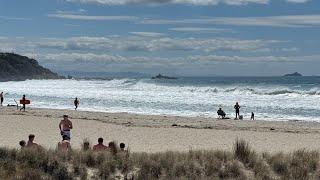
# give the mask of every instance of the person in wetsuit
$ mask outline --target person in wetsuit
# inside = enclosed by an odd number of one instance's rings
[[[240,108],[241,108],[238,102],[236,102],[236,105],[235,103],[234,108],[236,112],[236,118],[234,119],[238,119],[240,115]]]

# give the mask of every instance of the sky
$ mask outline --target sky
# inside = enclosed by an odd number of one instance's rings
[[[320,0],[314,0],[30,0],[26,1],[16,0],[0,0],[0,51],[16,53],[37,59],[40,64],[57,72],[135,72],[153,75],[159,73],[176,76],[276,76],[297,71],[305,75],[320,75]]]

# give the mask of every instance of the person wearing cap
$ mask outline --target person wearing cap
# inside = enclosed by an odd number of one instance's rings
[[[73,127],[73,125],[71,121],[69,120],[68,115],[63,115],[63,120],[60,121],[59,125],[60,133],[63,138],[64,134],[66,136],[66,140],[69,140],[69,142],[71,138],[70,131]]]

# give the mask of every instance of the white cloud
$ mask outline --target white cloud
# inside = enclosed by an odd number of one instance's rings
[[[114,55],[104,54],[82,53],[57,53],[55,54],[38,54],[37,57],[44,63],[54,63],[63,65],[65,63],[73,63],[76,69],[77,64],[83,64],[92,63],[97,65],[97,66],[110,64],[137,65],[145,67],[164,66],[169,66],[186,65],[191,66],[195,64],[222,63],[259,63],[273,62],[276,63],[289,63],[306,62],[311,61],[309,62],[317,61],[320,57],[320,55],[304,56],[244,56],[229,56],[207,55],[192,55],[184,57],[172,57],[168,58],[162,57],[136,56],[128,56]],[[30,56],[33,54],[24,54]]]
[[[257,4],[267,4],[272,0],[65,0],[69,2],[86,3],[91,3],[107,5],[116,5],[137,4],[181,4],[202,5],[216,5],[220,4],[235,5]],[[291,3],[304,3],[308,1],[309,0],[285,0],[286,2]]]
[[[320,15],[316,15],[298,15],[278,16],[256,17],[216,17],[212,18],[190,19],[182,19],[178,20],[162,19],[145,19],[139,23],[146,24],[213,24],[241,26],[262,26],[285,27],[305,27],[320,26]]]
[[[133,21],[138,19],[137,17],[131,16],[93,16],[87,15],[71,14],[63,13],[59,12],[61,13],[50,14],[46,15],[49,17],[56,18],[66,19],[75,20],[87,20],[104,21]]]
[[[20,21],[24,21],[33,20],[30,18],[20,17],[16,17],[4,16],[0,16],[0,20],[5,20]]]
[[[305,3],[309,1],[312,1],[310,0],[286,0],[287,2],[294,3]]]
[[[163,33],[151,32],[130,32],[130,34],[137,35],[137,36],[150,37],[162,37],[167,35]]]
[[[70,2],[89,3],[93,3],[107,5],[117,5],[136,4],[183,4],[202,5],[216,5],[222,3],[230,5],[241,5],[251,3],[265,4],[269,2],[269,0],[66,0]]]
[[[153,52],[174,52],[207,53],[222,51],[247,52],[247,53],[263,51],[263,49],[267,49],[285,42],[273,40],[262,40],[258,39],[254,40],[246,40],[231,38],[180,38],[162,37],[161,34],[156,34],[145,32],[138,32],[139,35],[131,36],[119,36],[97,37],[82,37],[60,38],[46,38],[34,39],[20,38],[22,39],[14,38],[0,39],[0,48],[5,49],[16,49],[19,51],[40,51],[71,52],[90,52],[94,53],[101,52],[140,52],[144,53]]]
[[[174,28],[170,28],[169,30],[181,32],[185,32],[200,33],[212,33],[229,32],[234,32],[230,29],[216,28],[210,28],[194,27],[176,27]]]

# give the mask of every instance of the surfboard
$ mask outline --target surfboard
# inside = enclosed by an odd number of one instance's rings
[[[30,104],[32,102],[29,100],[20,100],[20,104]]]

